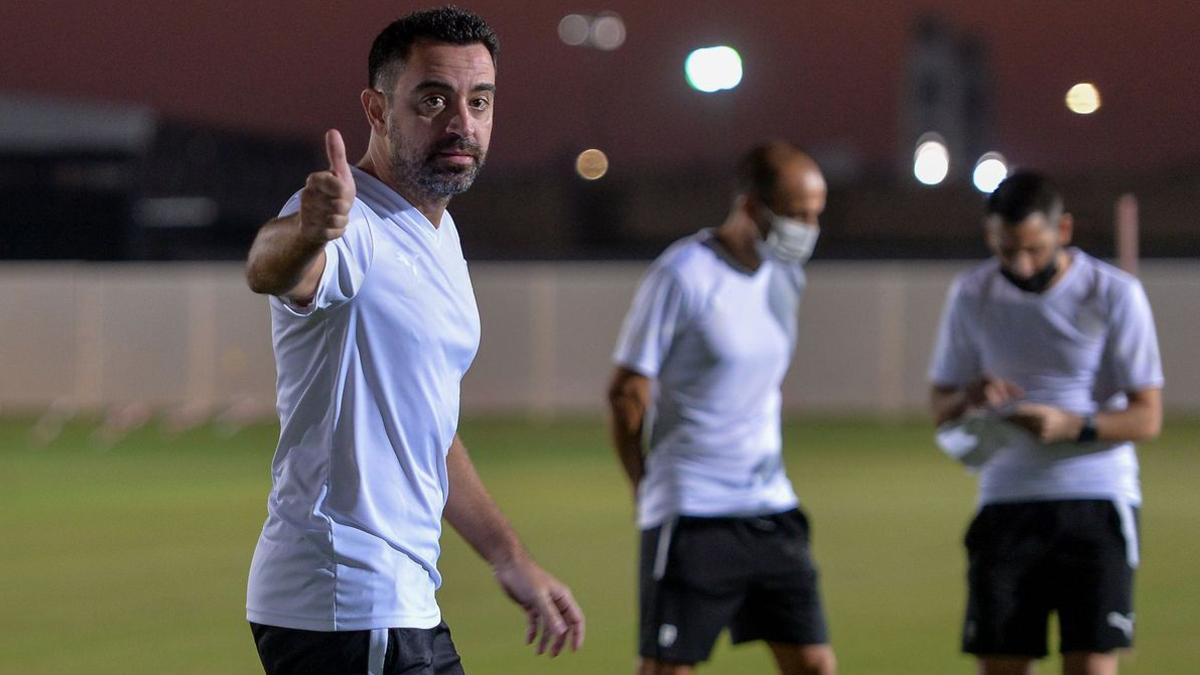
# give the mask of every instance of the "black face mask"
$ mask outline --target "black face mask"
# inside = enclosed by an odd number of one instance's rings
[[[1045,267],[1026,278],[1019,278],[1002,265],[999,270],[1007,280],[1019,289],[1026,292],[1040,294],[1046,290],[1058,272],[1057,261],[1058,257],[1057,252]]]

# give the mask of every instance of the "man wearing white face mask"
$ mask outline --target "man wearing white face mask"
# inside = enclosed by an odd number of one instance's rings
[[[614,356],[616,367],[609,390],[612,440],[635,493],[641,531],[639,673],[685,675],[707,658],[718,635],[728,626],[735,643],[766,640],[783,675],[828,675],[836,671],[809,549],[809,525],[784,470],[781,455],[780,386],[795,346],[798,308],[805,284],[803,265],[813,251],[826,198],[826,182],[814,161],[790,143],[772,142],[751,149],[738,165],[738,191],[724,223],[677,241],[655,261],[642,282],[622,329]]]

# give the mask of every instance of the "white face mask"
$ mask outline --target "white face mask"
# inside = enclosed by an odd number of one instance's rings
[[[780,216],[767,209],[770,216],[771,228],[763,244],[766,250],[783,261],[804,263],[811,257],[819,236],[820,229],[818,225],[811,224],[789,217]]]

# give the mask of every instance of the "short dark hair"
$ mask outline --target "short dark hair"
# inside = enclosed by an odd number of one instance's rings
[[[1017,224],[1036,213],[1041,213],[1049,220],[1055,220],[1062,214],[1064,207],[1063,199],[1056,185],[1044,175],[1033,171],[1017,171],[1003,180],[987,199],[986,206],[987,215],[997,215],[1007,224]]]
[[[481,43],[488,49],[494,64],[499,48],[498,38],[486,21],[474,13],[451,5],[437,8],[413,12],[395,21],[382,30],[373,42],[368,59],[368,86],[390,95],[393,81],[409,55],[413,44],[419,40],[427,40],[458,45]]]
[[[798,147],[787,141],[775,140],[756,145],[746,152],[738,162],[736,174],[736,188],[739,193],[754,197],[765,203],[772,202],[776,194],[780,170],[786,160],[803,153]]]

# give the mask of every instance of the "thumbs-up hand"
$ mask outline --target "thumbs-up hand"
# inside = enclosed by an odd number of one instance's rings
[[[301,235],[312,243],[323,243],[341,237],[348,225],[348,215],[356,194],[355,185],[346,156],[343,139],[337,130],[329,129],[325,136],[326,151],[330,169],[310,174],[301,193],[300,224]]]

